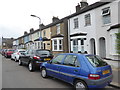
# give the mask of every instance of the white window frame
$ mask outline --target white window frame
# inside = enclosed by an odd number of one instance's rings
[[[60,24],[57,24],[56,26],[57,30],[57,34],[60,34]]]
[[[75,18],[74,21],[74,29],[80,28],[79,27],[79,25],[78,18]]]
[[[104,25],[112,23],[111,22],[111,18],[110,7],[109,7],[102,9],[102,20]],[[106,24],[106,21],[109,17],[109,20]],[[106,11],[107,11],[107,12],[106,13]]]
[[[63,51],[63,42],[63,38],[55,38],[53,39],[52,40],[52,48],[53,46],[52,51]],[[55,39],[57,42],[57,44],[54,44]],[[55,45],[57,45],[57,49],[55,49]],[[61,44],[60,44],[60,40],[62,40]],[[60,49],[60,45],[62,47],[62,49]]]
[[[90,26],[91,24],[91,17],[90,13],[88,14],[87,14],[84,16],[85,20],[85,26]]]

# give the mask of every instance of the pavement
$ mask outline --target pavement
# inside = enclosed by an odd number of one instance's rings
[[[118,88],[120,88],[120,61],[112,60],[105,60],[110,66],[111,64],[113,76],[113,80],[110,85],[111,86]]]

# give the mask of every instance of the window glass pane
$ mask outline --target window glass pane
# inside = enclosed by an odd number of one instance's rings
[[[64,55],[59,55],[51,61],[53,62],[51,63],[57,64],[61,64],[62,59],[66,56]]]
[[[37,52],[36,50],[37,54],[42,55],[50,55],[50,51],[44,50],[37,50]]]
[[[57,40],[54,40],[54,44],[57,44]]]
[[[57,40],[54,40],[54,50],[57,50]]]
[[[111,15],[105,15],[107,16],[103,16],[103,24],[107,24],[111,23],[110,16]]]
[[[99,57],[97,56],[86,56],[89,62],[95,67],[100,67],[108,65],[108,64]]]
[[[59,40],[59,50],[60,50],[64,49],[62,47],[62,40]]]
[[[108,8],[104,8],[102,11],[103,24],[107,24],[111,23],[110,12],[110,7],[106,7]]]
[[[90,14],[86,14],[88,15],[85,15],[85,26],[91,25],[91,19]]]
[[[72,55],[67,55],[67,57],[65,59],[64,64],[63,62],[64,65],[75,66],[75,62],[77,58],[76,56]]]
[[[81,40],[81,45],[84,45],[84,39]]]
[[[78,40],[76,39],[73,40],[73,45],[78,45]]]
[[[74,28],[78,28],[79,27],[78,24],[78,18],[77,18],[75,19],[74,20]]]
[[[58,24],[57,26],[56,24],[57,30],[57,34],[61,33],[60,32],[60,24]]]

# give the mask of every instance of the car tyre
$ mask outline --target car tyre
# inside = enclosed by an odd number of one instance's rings
[[[28,68],[30,72],[34,71],[35,69],[32,61],[28,64]]]
[[[47,72],[45,68],[42,68],[41,72],[41,76],[44,78],[47,78],[48,77]]]
[[[17,62],[17,58],[15,56],[15,62]]]
[[[87,86],[85,82],[81,80],[77,80],[76,82],[75,80],[74,86],[76,90],[82,89],[83,90],[87,90]]]
[[[19,58],[19,62],[18,63],[20,67],[22,64],[22,62]]]

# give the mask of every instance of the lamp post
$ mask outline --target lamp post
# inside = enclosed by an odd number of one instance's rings
[[[39,24],[40,36],[39,38],[40,42],[40,49],[42,49],[42,33],[40,25],[41,25],[41,18],[35,15],[30,15],[33,17],[35,17],[39,19]]]

